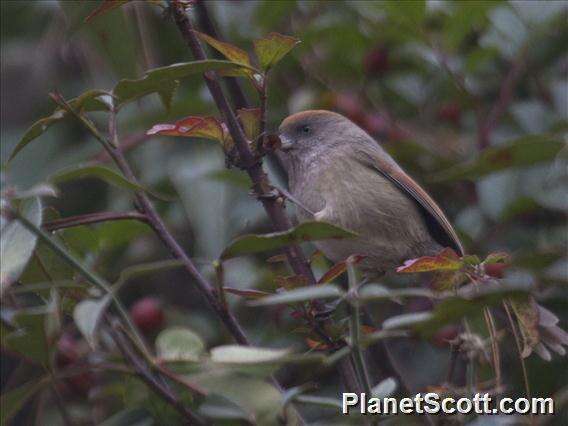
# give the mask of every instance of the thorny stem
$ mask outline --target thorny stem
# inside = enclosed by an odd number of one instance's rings
[[[204,79],[216,105],[227,123],[228,128],[237,148],[242,166],[250,177],[253,183],[253,190],[259,200],[262,204],[273,225],[275,231],[284,231],[290,229],[292,225],[284,210],[283,200],[279,197],[271,197],[272,187],[262,166],[262,161],[254,156],[241,126],[235,114],[223,92],[216,73],[210,70],[204,74]],[[194,31],[193,26],[185,12],[183,5],[174,0],[170,4],[175,22],[183,38],[186,42],[196,60],[203,60],[207,59],[202,46]],[[292,245],[287,247],[285,251],[289,262],[294,272],[298,275],[305,276],[310,285],[315,285],[316,281],[312,271],[303,253],[298,245]],[[342,367],[345,363],[341,362],[340,367],[343,377],[349,377],[353,373],[347,368]],[[323,306],[317,300],[313,304],[316,311],[322,310]],[[350,383],[354,383],[356,379],[351,377]]]
[[[141,360],[136,355],[132,350],[117,324],[111,324],[109,331],[119,349],[124,357],[134,369],[140,379],[158,395],[179,412],[181,416],[186,419],[186,424],[195,425],[206,425],[204,421],[190,410],[186,408],[174,391],[173,391],[166,385],[155,378]]]

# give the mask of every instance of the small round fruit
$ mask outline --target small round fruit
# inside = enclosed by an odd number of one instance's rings
[[[130,309],[130,314],[135,325],[142,331],[146,333],[150,333],[158,330],[163,326],[164,320],[164,314],[160,300],[154,297],[144,297],[134,303]]]

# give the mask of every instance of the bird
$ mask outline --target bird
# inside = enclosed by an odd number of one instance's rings
[[[324,221],[356,233],[355,238],[318,240],[313,243],[325,256],[337,264],[354,255],[362,255],[363,259],[358,265],[366,281],[393,271],[410,259],[440,254],[443,250],[452,249],[458,257],[466,254],[455,230],[442,210],[430,195],[396,163],[394,159],[364,130],[347,118],[335,112],[324,110],[310,110],[296,113],[284,119],[278,129],[279,148],[276,152],[288,176],[289,195],[297,206],[298,221]],[[533,310],[539,318],[538,329],[543,338],[530,349],[549,362],[552,356],[546,346],[563,357],[567,353],[563,346],[568,346],[568,333],[558,326],[559,318],[543,306],[533,303]]]
[[[315,246],[331,261],[340,262],[355,254],[364,257],[358,268],[368,277],[376,277],[392,271],[406,260],[424,256],[434,255],[448,247],[461,256],[464,250],[456,232],[442,210],[429,194],[396,163],[394,159],[363,129],[341,114],[325,110],[308,110],[296,113],[284,119],[278,129],[280,147],[277,154],[288,176],[289,191],[298,204],[297,215],[298,222],[315,221],[327,222],[353,232],[357,236],[349,239],[333,239],[316,241]]]

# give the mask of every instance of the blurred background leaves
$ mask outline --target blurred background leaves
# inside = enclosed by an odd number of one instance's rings
[[[512,281],[532,282],[537,286],[539,301],[567,323],[568,301],[566,131],[568,127],[568,31],[566,2],[490,1],[397,1],[207,1],[222,37],[251,53],[253,40],[274,31],[300,38],[301,42],[269,75],[269,127],[274,129],[285,115],[306,108],[329,108],[346,115],[378,139],[407,171],[425,185],[453,220],[469,252],[482,255],[496,250],[512,253],[512,266],[503,273]],[[122,79],[140,79],[148,69],[190,60],[189,54],[175,27],[159,6],[136,1],[84,22],[100,3],[90,1],[1,1],[1,155],[3,164],[31,124],[56,108],[46,94],[58,90],[69,100],[91,89],[110,90]],[[248,181],[236,170],[226,171],[220,146],[205,140],[142,136],[156,123],[174,122],[187,115],[218,114],[199,76],[183,79],[167,110],[156,93],[123,107],[118,124],[122,142],[133,141],[128,154],[143,184],[161,193],[178,193],[179,202],[158,202],[158,208],[182,244],[206,274],[214,280],[212,263],[235,237],[251,232],[270,231],[269,223],[259,204],[248,195]],[[119,293],[127,305],[151,296],[166,318],[144,332],[151,341],[163,327],[189,327],[210,347],[229,342],[218,321],[205,306],[184,272],[173,268],[133,277]],[[114,282],[126,266],[166,259],[168,254],[140,222],[122,221],[74,228],[58,232],[58,240],[95,270]],[[4,184],[25,191],[66,167],[98,159],[100,148],[86,131],[72,120],[61,120],[2,169]],[[137,419],[158,418],[168,410],[145,389],[129,382],[109,384],[91,375],[59,382],[61,395],[70,399],[74,419],[101,421],[127,407],[113,424],[131,424]],[[64,287],[77,277],[41,243],[14,289],[24,284],[61,283],[61,305],[65,318],[59,343],[46,354],[29,347],[30,356],[67,356],[77,363],[88,351],[68,320],[77,301],[90,295],[84,287]],[[59,183],[60,197],[45,199],[43,221],[96,211],[132,209],[128,192],[91,177]],[[303,338],[293,332],[300,325],[289,311],[278,307],[252,308],[230,293],[226,297],[258,346],[304,348]],[[448,357],[447,338],[436,336],[429,341],[396,342],[393,346],[416,389],[439,382]],[[17,355],[2,349],[2,386],[20,394],[19,403],[41,411],[48,424],[62,424],[59,412],[42,397],[30,398],[47,381],[33,363],[20,362]],[[225,280],[227,287],[274,291],[280,266],[266,263],[267,255],[234,258],[226,262]],[[534,396],[565,395],[568,378],[565,358],[554,358],[550,364],[532,356],[527,363]],[[234,402],[234,418],[270,415],[274,396],[263,381],[247,379],[246,386],[266,394],[267,406],[240,400],[234,389],[222,389],[221,396]],[[503,363],[511,394],[522,395],[522,378],[516,353],[506,350]],[[35,311],[15,321],[38,332],[33,339],[47,339],[44,317]],[[291,366],[277,373],[289,387],[313,377],[304,368]],[[321,370],[319,396],[335,396],[337,382],[332,369]],[[197,381],[202,385],[219,389],[233,372],[224,372],[222,378]],[[211,415],[228,406],[211,399],[200,408]],[[25,295],[27,305],[53,297],[46,291]],[[306,413],[316,420],[334,412],[311,408]],[[282,186],[283,177],[277,166],[269,164],[271,177]],[[417,300],[404,306],[408,313],[425,310]],[[99,128],[105,128],[103,112],[90,115]],[[26,424],[32,412],[16,416],[13,424]],[[243,83],[248,97],[257,105],[255,89]],[[327,268],[316,255],[313,263],[319,275]],[[381,309],[380,320],[397,313],[397,308]],[[11,229],[2,228],[2,253]],[[121,405],[107,401],[111,395],[120,395]],[[152,401],[141,412],[142,401]],[[42,269],[50,264],[48,277]],[[555,418],[549,424],[564,424]]]

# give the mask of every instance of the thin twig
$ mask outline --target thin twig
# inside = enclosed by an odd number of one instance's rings
[[[206,3],[204,0],[196,2],[194,7],[197,13],[200,28],[202,29],[204,33],[218,40],[223,40],[223,38],[216,29],[214,24],[209,15]],[[242,89],[240,83],[236,77],[224,77],[223,79],[226,84],[234,105],[236,109],[245,108],[249,108],[249,103],[245,93]],[[222,58],[222,56],[215,51],[214,54],[217,58]]]
[[[503,306],[507,315],[508,319],[514,338],[518,353],[523,374],[524,386],[525,386],[526,398],[530,400],[531,398],[531,393],[527,370],[526,365],[522,356],[522,352],[523,350],[521,346],[521,340],[512,317],[511,311],[506,301],[504,301]]]
[[[526,68],[527,52],[527,47],[523,48],[518,56],[512,64],[506,76],[501,85],[499,95],[496,102],[492,107],[487,116],[479,128],[478,141],[479,148],[483,149],[489,146],[491,133],[494,129],[503,115],[507,110],[512,101],[515,87],[522,76]]]
[[[147,223],[147,219],[145,215],[138,212],[100,212],[96,213],[93,213],[58,219],[46,222],[42,226],[44,229],[51,232],[57,230],[72,227],[109,221],[126,220],[136,220]]]
[[[125,136],[121,142],[121,148],[123,152],[127,152],[137,147],[150,139],[152,137],[144,133]],[[112,159],[106,150],[104,150],[92,157],[92,160],[96,162],[103,163],[111,161]]]
[[[350,316],[350,345],[352,348],[352,354],[353,362],[365,391],[369,396],[373,394],[371,391],[372,387],[361,344],[360,339],[361,326],[360,321],[360,302],[357,295],[357,282],[355,268],[352,262],[348,261],[347,266],[349,289],[349,293],[351,297]]]
[[[186,419],[186,423],[192,425],[202,425],[206,424],[203,420],[186,407],[184,405],[174,391],[164,384],[159,381],[136,355],[132,350],[130,346],[119,327],[118,324],[112,324],[109,330],[112,337],[124,357],[133,367],[136,372],[138,377],[159,396],[163,399],[175,409]]]

